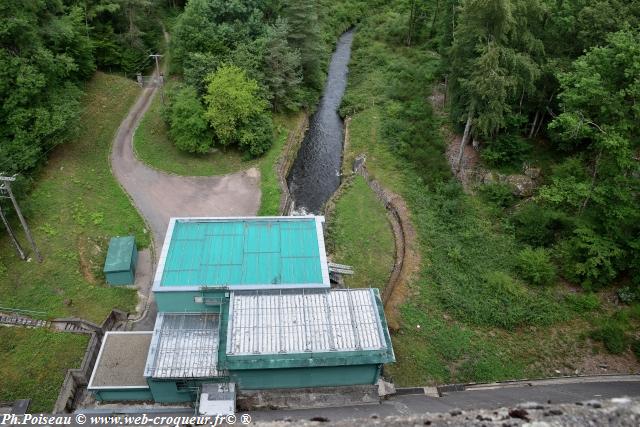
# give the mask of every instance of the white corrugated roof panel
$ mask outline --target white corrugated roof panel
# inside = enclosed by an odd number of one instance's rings
[[[219,342],[219,316],[215,314],[195,314],[159,313],[157,318],[145,371],[145,377],[162,378],[190,378],[213,377],[217,375],[217,366]]]
[[[308,290],[300,289],[293,291],[266,291],[236,292],[232,293],[227,338],[227,355],[239,355],[347,351],[377,350],[387,348],[374,293],[371,289],[321,290]]]

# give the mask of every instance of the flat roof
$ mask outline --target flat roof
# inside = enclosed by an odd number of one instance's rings
[[[204,378],[217,376],[220,319],[218,314],[206,313],[158,313],[144,373],[144,377],[163,378]]]
[[[233,292],[231,297],[226,350],[227,356],[260,355],[273,355],[332,352],[356,352],[386,350],[388,346],[376,297],[372,289],[312,290],[302,290],[292,291],[269,291]]]
[[[295,216],[291,217],[188,218],[171,218],[153,285],[153,291],[179,291],[221,287],[231,289],[276,289],[300,287],[315,288],[326,288],[330,286],[322,227],[324,216]]]
[[[149,388],[144,373],[147,356],[152,337],[152,332],[118,332],[110,331],[105,333],[92,375],[87,388],[91,390],[118,388]]]
[[[128,271],[131,267],[132,256],[135,244],[134,236],[127,236],[123,237],[111,237],[103,271],[106,273],[111,272]]]

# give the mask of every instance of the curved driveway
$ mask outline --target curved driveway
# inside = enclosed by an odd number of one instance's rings
[[[161,172],[147,166],[137,159],[132,148],[132,137],[140,121],[150,104],[157,91],[157,87],[149,87],[144,90],[118,129],[111,152],[111,163],[114,174],[131,198],[139,212],[144,216],[152,230],[157,250],[155,257],[159,256],[159,249],[167,229],[170,217],[177,216],[251,216],[257,213],[260,203],[260,173],[255,167],[246,171],[222,176],[202,177],[184,177]]]

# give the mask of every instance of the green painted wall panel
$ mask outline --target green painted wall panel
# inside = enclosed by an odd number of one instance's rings
[[[174,380],[159,381],[161,380],[147,379],[148,383],[155,402],[162,403],[194,402],[197,398],[197,389],[204,383],[214,383],[218,381],[216,379],[198,380],[186,380],[178,382]]]
[[[197,291],[182,291],[180,292],[155,292],[154,294],[159,312],[173,312],[177,313],[194,312],[219,312],[219,306],[209,306],[194,302],[194,297],[204,296],[206,298],[221,298],[225,296],[225,291],[209,292],[204,293]]]
[[[240,390],[251,390],[285,388],[297,388],[373,384],[378,380],[379,374],[378,365],[358,365],[352,366],[276,369],[254,370],[230,371],[231,381],[235,381]]]
[[[150,401],[154,400],[150,389],[116,389],[112,390],[104,390],[94,391],[95,396],[98,401]]]
[[[107,283],[112,286],[120,286],[133,285],[135,281],[134,271],[124,271],[122,272],[111,272],[105,273],[105,278]]]

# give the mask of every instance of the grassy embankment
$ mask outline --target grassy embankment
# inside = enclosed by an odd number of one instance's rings
[[[350,287],[375,287],[382,290],[387,283],[394,261],[395,246],[393,233],[386,217],[386,210],[362,177],[358,175],[336,201],[335,208],[328,225],[328,242],[333,261],[354,267],[355,275],[345,277],[345,284]]]
[[[19,399],[31,399],[30,412],[51,411],[56,400],[67,369],[80,366],[88,340],[88,336],[83,335],[49,331],[41,329],[31,329],[15,327],[0,327],[0,352],[2,363],[0,367],[0,401],[13,401]]]
[[[37,243],[44,257],[43,263],[21,261],[16,255],[6,234],[2,235],[0,242],[0,306],[41,311],[52,317],[76,316],[100,323],[113,307],[129,311],[134,310],[137,300],[135,290],[105,286],[102,270],[109,238],[118,235],[135,235],[139,247],[146,247],[150,241],[143,221],[111,173],[108,159],[112,140],[118,126],[139,93],[139,89],[134,82],[117,76],[97,73],[87,84],[77,137],[54,150],[37,178],[32,191],[21,202],[22,206]],[[26,241],[20,232],[20,238],[26,248]]]
[[[144,223],[111,173],[108,160],[112,140],[118,126],[139,93],[139,89],[132,81],[116,76],[98,73],[87,83],[77,137],[51,152],[49,162],[38,174],[32,191],[20,201],[44,260],[43,264],[20,261],[5,233],[0,240],[0,306],[43,311],[48,317],[76,316],[100,323],[113,307],[133,311],[137,301],[135,290],[106,287],[101,273],[109,238],[115,235],[134,234],[139,247],[146,247],[150,242]],[[87,343],[86,336],[32,329],[1,327],[0,335],[0,400],[32,398],[31,411],[51,411],[67,369],[79,366]],[[28,247],[23,235],[18,233],[24,248]]]
[[[420,244],[422,263],[419,273],[410,286],[410,294],[401,310],[401,329],[392,335],[398,362],[385,370],[400,385],[413,385],[533,377],[593,369],[592,360],[608,360],[621,367],[634,364],[632,355],[609,356],[602,345],[589,339],[590,330],[601,328],[639,325],[640,313],[637,306],[622,310],[619,315],[611,316],[616,309],[608,305],[605,295],[587,295],[559,283],[546,287],[530,285],[517,275],[516,256],[523,246],[516,241],[509,223],[481,198],[464,194],[448,173],[440,127],[427,101],[440,58],[424,49],[403,47],[401,36],[383,31],[395,17],[383,6],[359,24],[350,66],[349,84],[343,110],[352,116],[350,141],[344,164],[350,166],[355,155],[366,152],[369,172],[391,190],[403,196],[409,206]],[[345,235],[354,233],[360,224],[350,223],[338,233]]]

